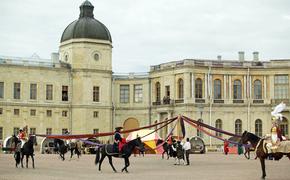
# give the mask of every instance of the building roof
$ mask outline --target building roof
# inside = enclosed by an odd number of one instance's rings
[[[65,29],[63,33],[61,38],[61,42],[63,42],[71,39],[84,38],[92,39],[105,40],[112,42],[111,36],[109,31],[106,26],[99,21],[95,19],[93,14],[94,6],[87,0],[81,4],[80,9],[80,14],[79,19],[76,20],[69,24]]]

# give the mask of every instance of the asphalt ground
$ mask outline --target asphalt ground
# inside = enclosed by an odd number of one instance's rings
[[[208,153],[204,154],[194,154],[190,155],[191,164],[188,166],[174,165],[174,159],[162,160],[160,155],[145,155],[145,157],[134,156],[130,157],[131,164],[128,168],[129,173],[122,173],[120,172],[124,164],[123,159],[118,159],[114,158],[113,162],[118,172],[114,173],[109,164],[107,159],[104,160],[102,167],[102,171],[98,171],[98,167],[94,165],[95,155],[82,155],[78,160],[75,155],[70,161],[67,153],[66,156],[67,160],[63,161],[55,154],[46,155],[42,154],[35,154],[35,164],[36,168],[32,169],[31,164],[29,164],[29,168],[15,168],[15,161],[12,154],[0,154],[0,180],[86,180],[107,180],[114,179],[118,180],[122,179],[131,180],[185,180],[192,180],[196,179],[201,180],[253,180],[260,179],[261,175],[261,169],[259,160],[252,159],[248,160],[241,155],[224,155],[220,153]],[[290,162],[288,158],[285,157],[279,161],[273,161],[267,160],[266,163],[267,179],[272,180],[290,180]],[[31,158],[29,162],[31,163]]]

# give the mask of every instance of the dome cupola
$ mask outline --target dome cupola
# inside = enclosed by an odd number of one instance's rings
[[[79,19],[76,20],[69,24],[64,31],[61,38],[61,43],[68,40],[82,38],[92,39],[101,40],[106,40],[112,42],[111,36],[109,31],[106,26],[99,21],[95,19],[93,14],[94,6],[87,0],[81,4],[80,8],[80,12]]]

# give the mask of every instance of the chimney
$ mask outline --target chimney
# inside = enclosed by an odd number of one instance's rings
[[[240,51],[238,52],[239,56],[239,61],[244,61],[245,59],[245,55],[244,51]]]
[[[59,63],[59,53],[51,53],[51,59],[53,63]]]
[[[217,58],[218,61],[221,61],[222,57],[221,55],[218,55]]]
[[[253,61],[259,61],[259,52],[255,51],[254,53],[253,51]]]

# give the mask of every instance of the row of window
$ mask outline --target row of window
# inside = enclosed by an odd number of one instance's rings
[[[288,75],[276,75],[274,79],[274,98],[277,99],[284,99],[288,98]],[[233,81],[233,99],[238,100],[243,99],[243,89],[241,80],[237,79]],[[213,82],[213,98],[216,99],[222,99],[222,81],[219,79],[215,79]],[[253,95],[253,99],[257,99],[258,100],[263,98],[262,96],[262,92],[263,88],[261,80],[255,80],[254,83]],[[204,97],[203,92],[203,81],[200,77],[195,80],[195,98],[200,99]],[[184,83],[182,78],[180,78],[177,82],[177,95],[178,99],[183,99],[184,97]],[[160,82],[156,82],[155,85],[155,89],[156,93],[155,96],[156,102],[160,102],[161,98],[160,93],[161,95],[160,89],[161,91]],[[165,95],[169,97],[170,97],[170,86],[165,86]]]
[[[20,114],[20,109],[13,109],[13,113],[15,116],[19,116]],[[36,112],[38,112],[34,109],[30,109],[30,116],[36,116]],[[48,117],[52,117],[52,110],[46,110],[46,116]],[[62,117],[68,117],[68,112],[67,110],[63,110],[62,113]],[[93,117],[96,118],[98,117],[99,112],[97,111],[93,111]],[[0,108],[0,115],[4,114],[3,113],[3,108]]]
[[[258,119],[255,122],[255,134],[260,137],[262,137],[263,134],[261,133],[263,132],[262,129],[262,120]],[[284,118],[280,125],[280,127],[282,135],[287,136],[288,136],[288,120]],[[240,135],[242,134],[243,130],[242,125],[242,121],[239,119],[238,118],[235,122],[235,134]],[[218,129],[223,129],[223,124],[221,119],[217,119],[215,122],[215,127]],[[199,130],[197,128],[197,136],[202,137],[203,137],[203,133]],[[216,136],[221,137],[222,137],[222,133],[218,132],[216,132]],[[203,122],[203,120],[201,119],[197,120],[200,122]]]
[[[39,98],[37,97],[38,91],[38,84],[34,83],[31,83],[29,87],[30,88],[29,92],[29,99],[32,100],[36,100]],[[14,83],[13,84],[13,99],[21,99],[21,83],[16,82]],[[53,85],[51,84],[46,84],[45,99],[48,100],[53,100]],[[61,90],[62,98],[61,100],[64,101],[68,101],[68,86],[63,85]],[[4,98],[4,82],[0,82],[0,98]]]
[[[13,109],[13,113],[15,116],[19,116],[20,114],[20,109]],[[30,109],[30,116],[36,116],[36,111],[37,113],[36,109]],[[46,115],[47,117],[51,117],[52,115],[52,110],[46,110]],[[68,112],[67,110],[63,110],[62,113],[62,117],[68,117]],[[0,108],[0,115],[4,114],[3,113],[3,108]]]
[[[124,85],[120,85],[120,103],[129,103],[130,99],[130,85],[126,84]],[[134,87],[134,101],[135,103],[139,103],[143,101],[143,85],[141,84],[135,84]]]
[[[29,134],[36,134],[36,128],[32,128],[34,127],[30,128],[29,129]],[[0,127],[0,140],[3,140],[4,139],[3,134],[3,127]],[[17,135],[19,133],[19,129],[18,127],[14,127],[13,130],[13,134]],[[46,128],[46,135],[51,135],[52,133],[52,128]],[[67,128],[63,128],[61,131],[62,134],[65,134],[68,130]],[[99,133],[99,129],[93,129],[93,134],[97,134]]]
[[[38,91],[38,85],[34,83],[31,83],[29,93],[30,91],[29,98],[31,100],[36,100],[39,98],[37,97]],[[53,95],[54,89],[52,84],[46,84],[45,97],[46,100],[52,101],[54,96]],[[21,83],[14,83],[13,86],[13,99],[21,99]],[[93,96],[92,98],[93,102],[99,102],[100,100],[100,90],[99,86],[93,86]],[[64,101],[69,101],[68,86],[63,85],[61,91],[61,100]],[[4,97],[4,82],[0,82],[0,99],[3,99]]]

